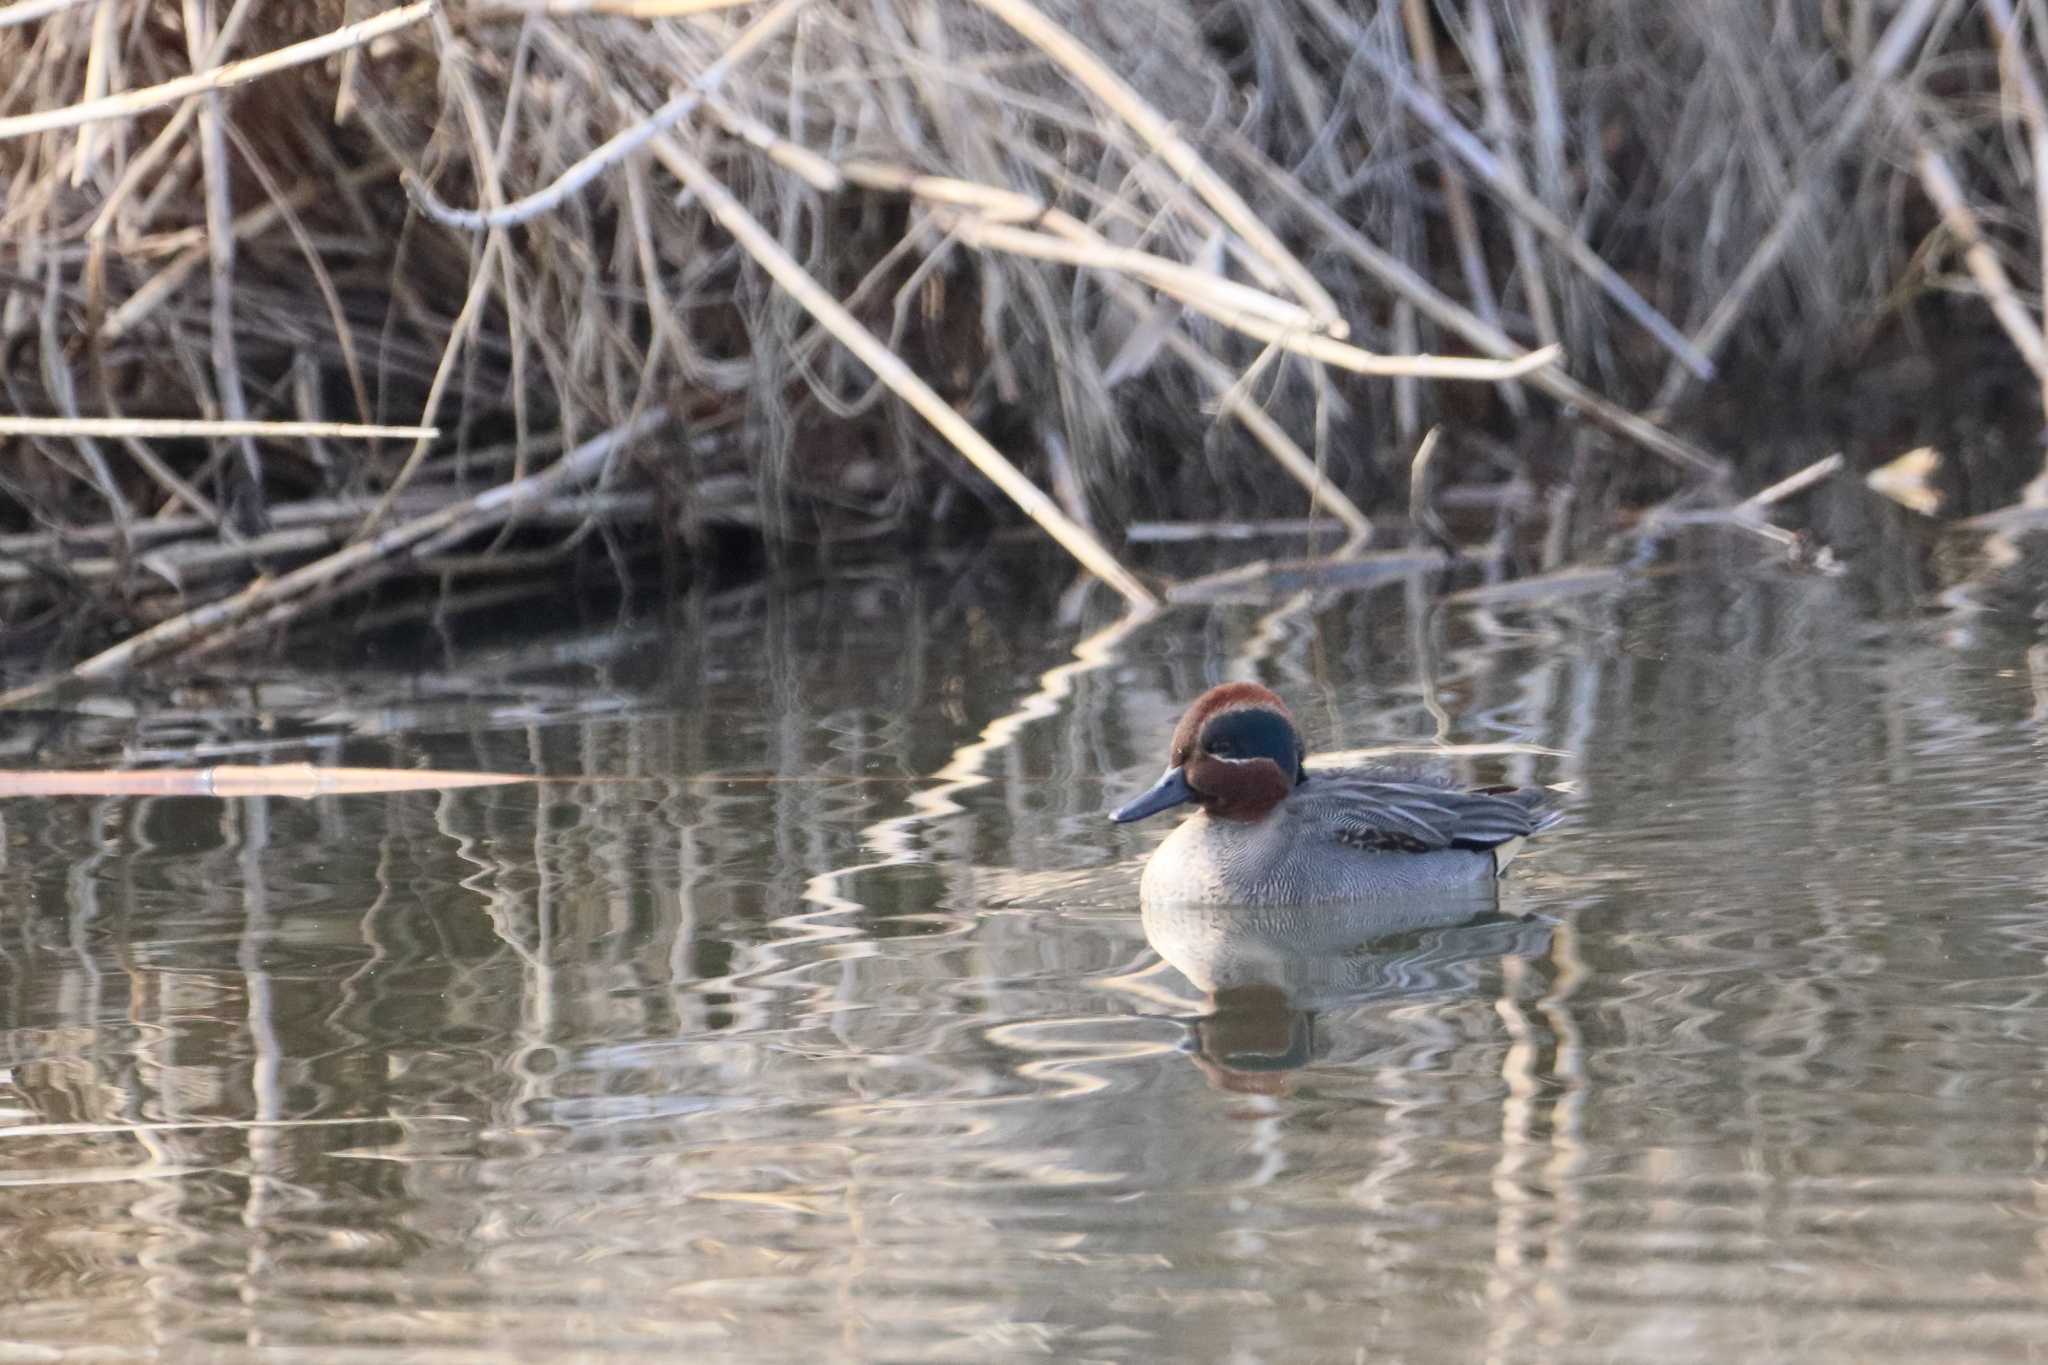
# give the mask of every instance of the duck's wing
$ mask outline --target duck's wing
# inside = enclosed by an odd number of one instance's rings
[[[1548,793],[1539,788],[1492,787],[1464,791],[1421,780],[1392,779],[1364,774],[1333,772],[1313,775],[1299,796],[1307,795],[1335,839],[1342,845],[1375,852],[1427,852],[1445,849],[1487,850],[1533,833],[1555,822],[1561,814],[1546,807]]]

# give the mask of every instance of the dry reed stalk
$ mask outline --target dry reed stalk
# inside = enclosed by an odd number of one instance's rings
[[[379,425],[297,421],[158,419],[131,418],[58,418],[0,414],[0,437],[17,436],[60,438],[220,439],[246,437],[284,440],[313,437],[368,441],[402,438],[436,438],[439,428],[423,426]]]
[[[2015,15],[2008,0],[1985,0],[1986,19],[1999,45],[2001,76],[2016,90],[2021,117],[2028,131],[2029,171],[2035,194],[2035,218],[2039,255],[2038,268],[2042,281],[2048,281],[2048,101],[2020,42]],[[2048,503],[2048,458],[2040,471],[2028,484],[2023,495],[2030,502]],[[2048,330],[2048,295],[2043,295],[2042,329]],[[2043,411],[2048,416],[2048,380],[2044,380]]]
[[[1513,151],[1515,138],[1502,58],[1492,15],[1492,0],[1473,0],[1468,9],[1468,30],[1471,36],[1471,58],[1484,103],[1485,128],[1505,176],[1527,188]],[[1540,344],[1558,344],[1560,336],[1535,232],[1525,218],[1511,214],[1507,223],[1512,249],[1535,335]],[[1498,323],[1482,315],[1481,320]]]
[[[1431,133],[1514,213],[1522,217],[1604,293],[1609,300],[1701,378],[1711,378],[1715,367],[1674,325],[1532,193],[1438,99],[1375,49],[1359,26],[1336,7],[1335,0],[1309,0],[1315,13],[1332,30],[1352,37],[1356,59],[1369,66],[1386,82],[1400,105]]]
[[[1024,229],[963,218],[956,220],[956,231],[965,244],[1085,267],[1127,272],[1200,312],[1261,341],[1362,375],[1486,381],[1512,380],[1554,363],[1560,352],[1554,345],[1507,361],[1422,355],[1380,356],[1317,331],[1307,331],[1308,315],[1294,305],[1215,275],[1142,252],[1095,243],[1069,241]]]
[[[209,346],[213,384],[221,410],[229,422],[244,422],[250,417],[242,378],[235,319],[235,263],[237,242],[229,174],[225,117],[218,86],[200,93],[197,133],[203,180],[209,275]],[[214,31],[211,0],[183,0],[188,56],[202,76],[212,55]],[[244,498],[259,512],[264,500],[262,463],[252,439],[244,436],[234,438],[242,454]]]
[[[1381,355],[1317,334],[1300,334],[1223,306],[1182,299],[1201,312],[1253,338],[1337,368],[1371,377],[1499,382],[1525,378],[1554,366],[1561,357],[1561,347],[1551,346],[1529,351],[1510,359],[1450,357],[1422,354]]]
[[[1733,283],[1692,336],[1690,345],[1709,356],[1719,351],[1751,303],[1758,288],[1773,275],[1816,201],[1821,183],[1863,129],[1878,102],[1948,0],[1905,0],[1871,53],[1855,74],[1845,107],[1813,147],[1799,155],[1791,186],[1773,226],[1750,254]],[[1679,366],[1671,366],[1654,402],[1653,411],[1669,410],[1692,380]]]
[[[1105,263],[1107,288],[1137,317],[1145,316],[1150,304],[1112,262],[1120,251],[1084,222],[1031,196],[955,178],[920,175],[905,168],[858,160],[836,165],[822,163],[831,176],[818,178],[822,184],[842,180],[877,190],[906,194],[941,205],[970,208],[995,222],[1035,220],[1085,253],[1085,263]],[[1329,482],[1321,469],[1270,416],[1237,393],[1237,376],[1175,326],[1167,326],[1161,340],[1217,394],[1226,414],[1241,422],[1257,442],[1308,492],[1315,504],[1332,513],[1360,545],[1372,535],[1372,522],[1344,493]]]
[[[1342,338],[1347,332],[1334,299],[1222,177],[1180,136],[1164,116],[1072,35],[1024,0],[975,0],[1042,50],[1141,137],[1178,176],[1256,253],[1332,336]]]
[[[1078,562],[1121,594],[1136,610],[1155,608],[1158,599],[1093,536],[1076,523],[907,366],[898,355],[873,335],[805,270],[708,169],[672,138],[655,142],[655,155],[705,206],[710,214],[786,292],[952,445]]]
[[[1326,234],[1329,244],[1350,257],[1387,288],[1483,352],[1503,358],[1528,354],[1507,337],[1443,294],[1399,260],[1377,246],[1269,162],[1257,150],[1239,142],[1238,151],[1250,166],[1269,175],[1274,185],[1301,214]],[[1716,480],[1724,480],[1730,472],[1724,460],[1669,433],[1654,422],[1618,406],[1552,367],[1532,372],[1530,382],[1559,401],[1586,414],[1588,418],[1678,466]]]
[[[2048,389],[2048,344],[2038,323],[2022,304],[1995,251],[1990,246],[1956,176],[1944,157],[1922,134],[1915,164],[1923,188],[1941,213],[1944,223],[1963,246],[1965,265],[1984,294],[1995,317],[2044,389]]]
[[[0,141],[69,128],[103,120],[130,117],[155,108],[251,81],[294,67],[305,65],[366,44],[386,34],[397,32],[428,18],[438,0],[417,0],[412,4],[340,28],[320,37],[141,89],[28,114],[0,118]]]
[[[1500,326],[1499,307],[1490,277],[1473,204],[1464,181],[1446,158],[1436,160],[1446,213],[1472,308],[1488,325]],[[1432,22],[1425,0],[1402,0],[1401,17],[1423,86],[1434,98],[1443,99],[1444,81]],[[1504,400],[1515,417],[1527,417],[1528,409],[1520,387],[1508,383],[1500,388]]]
[[[27,705],[69,685],[118,676],[139,665],[197,645],[260,614],[293,608],[300,600],[349,575],[411,551],[422,544],[450,533],[469,535],[514,515],[523,507],[595,475],[627,446],[668,424],[669,415],[656,408],[568,452],[542,472],[492,488],[444,508],[393,527],[370,540],[359,541],[276,578],[261,579],[229,597],[183,612],[61,672],[0,694],[0,710]]]
[[[0,8],[0,28],[15,26],[44,19],[68,9],[80,7],[98,0],[17,0],[11,4]]]
[[[691,80],[686,89],[598,146],[543,188],[508,204],[485,210],[462,210],[443,203],[420,178],[408,172],[403,181],[422,212],[444,225],[471,231],[520,225],[552,211],[632,153],[643,148],[695,112],[739,64],[789,25],[810,0],[778,0],[750,23],[719,57]]]
[[[1085,243],[1066,241],[1034,230],[1003,223],[983,221],[973,215],[956,215],[942,219],[965,245],[1091,269],[1127,273],[1212,315],[1242,315],[1279,328],[1303,332],[1320,331],[1310,313],[1302,306],[1195,266],[1184,265],[1149,252],[1113,246],[1107,242]]]

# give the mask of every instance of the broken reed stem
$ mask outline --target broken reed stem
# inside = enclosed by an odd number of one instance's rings
[[[1341,338],[1349,333],[1334,299],[1227,182],[1177,133],[1170,122],[1094,53],[1025,0],[975,0],[1041,50],[1150,145],[1156,154],[1273,270],[1330,336]]]
[[[266,53],[148,87],[52,109],[0,118],[0,141],[111,119],[128,117],[157,107],[241,84],[352,49],[423,20],[430,14],[438,0],[418,0],[412,4],[342,27],[327,34]]]
[[[1456,554],[1456,545],[1431,500],[1430,472],[1434,456],[1439,446],[1442,429],[1440,425],[1431,427],[1424,436],[1411,461],[1409,488],[1409,516],[1412,525],[1430,538],[1439,549],[1451,554]]]
[[[1844,464],[1844,456],[1837,452],[1812,463],[1791,475],[1759,491],[1739,504],[1736,510],[1740,512],[1757,513],[1797,494],[1835,474]]]
[[[1293,304],[1206,271],[1137,250],[1116,247],[1104,241],[1076,242],[1021,228],[957,218],[950,222],[966,245],[1098,269],[1127,272],[1198,311],[1259,340],[1364,375],[1490,381],[1511,380],[1555,362],[1561,350],[1553,345],[1508,361],[1431,355],[1383,356],[1340,341],[1321,330],[1309,331],[1310,315]]]
[[[369,540],[359,541],[274,579],[261,579],[237,593],[170,618],[59,673],[0,694],[0,710],[26,705],[70,684],[117,676],[136,666],[201,643],[212,634],[231,630],[257,615],[287,612],[326,586],[458,529],[470,534],[501,522],[528,505],[598,472],[626,445],[668,424],[666,409],[654,408],[563,455],[545,471],[495,487],[434,512],[395,526]]]
[[[932,426],[1084,567],[1115,589],[1135,608],[1149,611],[1159,600],[1093,536],[1067,516],[1052,498],[1039,489],[810,275],[703,164],[672,138],[660,138],[655,145],[655,155],[695,195],[711,215],[767,273],[821,325]]]
[[[948,215],[946,225],[955,229],[965,245],[1081,267],[1127,273],[1188,302],[1192,306],[1248,316],[1279,327],[1305,332],[1322,331],[1308,311],[1299,305],[1215,273],[1137,249],[1117,247],[1105,241],[1093,244],[1072,242],[1021,227],[978,220],[972,216]]]
[[[2040,326],[2021,302],[1994,250],[1988,245],[1977,218],[1947,162],[1922,133],[1917,135],[1920,145],[1914,158],[1921,184],[1942,215],[1944,223],[1963,245],[1965,265],[1984,293],[1993,314],[2040,383],[2048,386],[2048,347]]]
[[[630,154],[641,149],[686,118],[715,91],[740,62],[787,26],[809,0],[779,0],[747,25],[719,57],[691,80],[687,88],[657,109],[600,144],[544,188],[487,211],[457,209],[441,201],[426,184],[409,171],[403,173],[404,186],[423,213],[443,225],[473,231],[518,225],[553,210]]]

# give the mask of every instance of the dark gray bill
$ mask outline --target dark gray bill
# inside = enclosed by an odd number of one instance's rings
[[[1197,794],[1188,784],[1181,768],[1176,767],[1168,770],[1151,788],[1112,812],[1109,817],[1113,822],[1124,823],[1138,821],[1175,806],[1197,800]]]

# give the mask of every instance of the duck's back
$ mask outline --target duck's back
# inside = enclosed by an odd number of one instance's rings
[[[1390,767],[1371,766],[1312,771],[1268,816],[1251,822],[1197,815],[1183,823],[1159,848],[1147,866],[1141,891],[1148,900],[1258,904],[1299,903],[1413,893],[1489,880],[1499,873],[1524,837],[1557,820],[1542,789],[1499,787],[1463,790],[1433,776]]]

